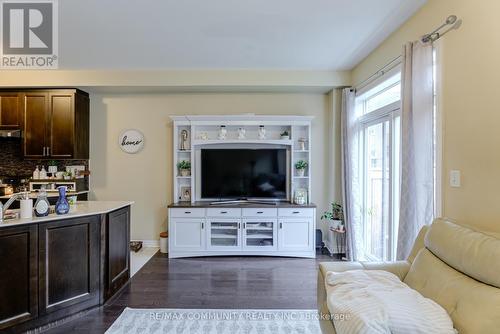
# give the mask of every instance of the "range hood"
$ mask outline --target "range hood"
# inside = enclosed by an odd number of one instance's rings
[[[12,129],[10,130],[4,129],[0,129],[0,138],[20,138],[21,136],[21,130],[16,130]]]

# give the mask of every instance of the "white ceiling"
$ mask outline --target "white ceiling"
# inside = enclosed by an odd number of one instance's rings
[[[351,69],[414,13],[427,0],[134,0],[59,0],[59,7],[59,63],[61,69],[277,69],[310,70],[344,70]]]

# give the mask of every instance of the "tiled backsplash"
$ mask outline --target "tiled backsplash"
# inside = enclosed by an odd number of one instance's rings
[[[40,166],[44,165],[47,170],[48,160],[25,160],[22,158],[21,149],[22,141],[18,138],[0,138],[0,177],[21,178],[26,178],[31,177],[37,165]],[[65,166],[70,165],[85,165],[88,170],[88,160],[56,160],[59,170],[64,170]]]

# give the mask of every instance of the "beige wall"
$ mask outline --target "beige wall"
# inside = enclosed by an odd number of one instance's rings
[[[353,70],[353,82],[359,82],[373,73],[381,66],[398,55],[404,42],[415,39],[441,24],[448,15],[453,14],[464,20],[462,26],[443,37],[437,44],[439,55],[439,104],[443,119],[443,215],[464,223],[470,224],[482,229],[500,232],[500,130],[500,115],[498,99],[500,95],[500,21],[498,17],[500,10],[500,0],[429,0],[427,4],[360,64]],[[449,171],[453,169],[462,170],[462,188],[450,188],[448,180]]]
[[[338,189],[332,190],[336,185],[333,178],[339,173],[336,164],[330,162],[338,150],[330,144],[338,135],[331,130],[331,125],[339,121],[333,113],[333,107],[339,102],[335,94],[298,94],[287,93],[249,94],[231,93],[227,94],[215,93],[197,94],[156,94],[145,95],[123,94],[91,95],[91,157],[90,166],[92,173],[91,181],[92,199],[105,200],[135,200],[132,217],[132,239],[148,240],[157,239],[159,232],[165,229],[167,216],[166,205],[172,201],[172,125],[168,115],[203,114],[229,114],[248,113],[286,115],[313,115],[312,146],[312,164],[314,199],[320,212],[328,207],[328,202],[340,193]],[[145,134],[145,147],[139,154],[131,155],[123,153],[118,146],[118,137],[120,132],[128,128],[138,128]]]

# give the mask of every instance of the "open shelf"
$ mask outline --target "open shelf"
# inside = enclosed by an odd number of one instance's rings
[[[204,116],[194,115],[172,116],[173,123],[173,146],[174,192],[174,201],[178,202],[184,198],[181,193],[187,188],[191,191],[190,198],[192,202],[200,200],[200,161],[200,150],[205,149],[219,148],[265,149],[270,148],[287,150],[287,170],[291,172],[288,177],[287,187],[288,191],[287,197],[293,200],[296,189],[303,189],[308,193],[307,202],[311,201],[311,193],[312,171],[310,166],[305,177],[295,176],[294,166],[297,161],[304,160],[311,166],[311,154],[312,150],[311,135],[311,125],[312,117],[293,115],[268,116],[249,114],[247,115],[214,115]],[[178,171],[176,166],[178,162],[183,160],[190,161],[192,165],[191,176],[187,177],[177,176]],[[218,139],[223,125],[226,130],[225,139]],[[281,134],[286,130],[289,134],[289,139],[281,139]],[[261,126],[264,126],[265,135],[261,140],[262,130]],[[182,136],[182,131],[187,131],[187,138]],[[179,150],[184,146],[186,150]]]
[[[200,145],[223,144],[264,144],[285,145],[289,146],[293,145],[293,140],[284,140],[278,139],[274,140],[262,139],[264,140],[254,139],[230,139],[224,140],[214,139],[208,140],[194,140],[192,145]]]

